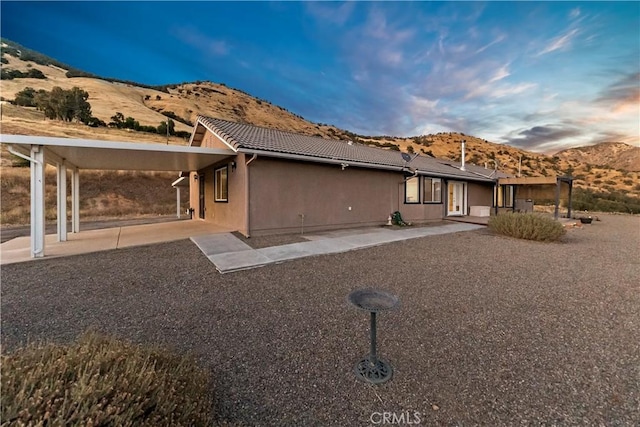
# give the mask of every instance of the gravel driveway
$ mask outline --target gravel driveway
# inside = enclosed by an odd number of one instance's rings
[[[2,266],[2,342],[4,352],[29,339],[71,340],[90,326],[137,342],[159,343],[194,356],[212,371],[216,396],[215,407],[217,421],[241,425],[381,425],[383,411],[421,425],[640,425],[640,217],[601,215],[602,221],[570,231],[562,243],[545,244],[495,236],[484,230],[422,238],[346,253],[301,259],[252,270],[220,275],[192,242],[184,241]],[[371,286],[386,289],[401,297],[400,310],[380,314],[378,328],[379,351],[395,369],[393,380],[376,387],[356,380],[352,370],[356,361],[368,352],[368,316],[347,304],[346,297],[354,288]]]

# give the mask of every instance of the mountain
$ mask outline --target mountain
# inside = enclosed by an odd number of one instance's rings
[[[158,143],[187,144],[185,138],[171,137],[168,142],[165,135],[105,127],[90,127],[80,124],[45,119],[43,113],[32,107],[22,107],[10,104],[25,87],[50,91],[55,85],[67,90],[77,86],[88,92],[93,116],[108,124],[118,111],[125,117],[132,117],[142,125],[156,127],[169,116],[174,119],[177,131],[189,132],[198,114],[304,134],[334,139],[346,139],[359,143],[460,161],[460,141],[466,140],[466,162],[516,175],[531,176],[573,175],[575,187],[609,192],[618,191],[639,196],[640,186],[637,148],[618,144],[601,144],[597,146],[566,150],[553,156],[526,151],[473,136],[455,132],[407,137],[357,135],[328,124],[313,123],[294,113],[237,89],[213,82],[194,82],[156,86],[151,86],[91,75],[2,38],[2,79],[0,83],[0,93],[2,97],[2,133]],[[12,160],[3,149],[3,166],[11,164]],[[593,152],[602,152],[597,157]]]
[[[640,147],[636,147],[620,142],[604,142],[596,145],[568,149],[557,152],[555,156],[568,161],[607,167],[622,170],[640,172]]]

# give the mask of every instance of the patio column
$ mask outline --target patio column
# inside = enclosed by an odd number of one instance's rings
[[[57,233],[58,241],[61,242],[67,241],[67,201],[66,168],[65,163],[59,163],[56,165],[57,171]]]
[[[30,168],[31,180],[30,184],[31,188],[31,257],[34,258],[44,257],[45,253],[45,200],[44,196],[45,192],[45,177],[44,173],[45,165],[45,161],[44,146],[31,145],[31,164]]]
[[[72,233],[79,233],[80,229],[79,212],[80,199],[79,196],[79,169],[75,166],[71,171],[71,193],[72,213],[71,217],[72,227]]]
[[[177,201],[176,199],[177,207],[177,218],[180,219],[181,217],[181,208],[180,204],[181,200],[181,191],[179,186],[176,186],[176,193]]]

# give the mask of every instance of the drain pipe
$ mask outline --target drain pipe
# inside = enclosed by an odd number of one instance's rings
[[[245,163],[245,237],[250,238],[250,203],[249,196],[250,192],[249,179],[249,167],[250,163],[256,159],[258,155],[255,152],[252,157]]]

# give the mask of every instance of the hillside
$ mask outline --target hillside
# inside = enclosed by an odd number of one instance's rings
[[[153,87],[94,77],[68,77],[86,74],[74,69],[70,74],[63,64],[29,50],[28,61],[22,60],[20,50],[4,44],[2,54],[2,71],[20,71],[39,70],[45,78],[17,78],[0,80],[0,94],[2,98],[1,133],[159,143],[186,144],[187,140],[158,134],[131,131],[107,127],[90,127],[80,124],[45,119],[43,113],[32,107],[19,107],[11,104],[17,93],[28,87],[50,91],[55,85],[68,90],[76,86],[88,92],[93,115],[107,123],[118,112],[134,118],[142,125],[157,126],[168,119],[163,113],[176,117],[176,130],[189,132],[198,114],[304,134],[336,139],[348,139],[359,143],[418,153],[435,157],[460,160],[460,140],[467,141],[466,162],[516,175],[529,176],[573,175],[575,179],[575,186],[600,191],[618,191],[638,196],[640,192],[640,185],[637,148],[614,143],[568,150],[553,156],[530,152],[505,145],[496,144],[481,138],[454,132],[403,138],[389,136],[381,137],[362,136],[325,124],[316,124],[265,100],[258,99],[240,90],[210,82],[194,82]],[[20,199],[13,199],[13,194],[22,193],[6,186],[7,169],[15,160],[3,149],[1,154],[3,170],[3,223],[17,221],[23,214],[4,215],[8,205],[26,203]],[[100,194],[98,185],[95,195],[83,193],[89,200],[123,200],[122,204],[129,206],[131,201],[124,196]],[[162,178],[162,193],[166,192],[174,175],[159,174]],[[168,204],[164,211],[170,214],[173,208]],[[146,210],[134,209],[137,214],[144,214]],[[102,214],[112,215],[107,208]],[[20,175],[20,170],[10,173]],[[157,214],[157,208],[149,214]],[[85,215],[92,214],[87,208]],[[111,205],[112,201],[101,204]]]
[[[616,142],[606,142],[595,145],[568,149],[557,152],[555,156],[568,161],[612,168],[622,170],[640,172],[640,147],[634,147],[624,143]]]

